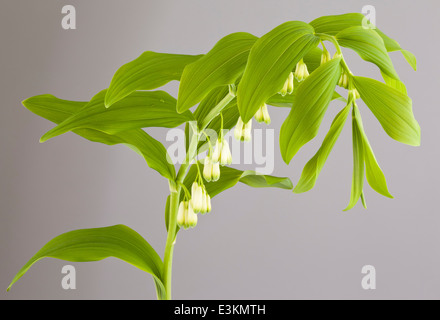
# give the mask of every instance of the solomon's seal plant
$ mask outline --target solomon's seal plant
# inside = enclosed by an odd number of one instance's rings
[[[416,70],[416,57],[378,29],[363,28],[363,14],[350,13],[341,15],[321,17],[310,22],[290,21],[282,24],[259,38],[249,33],[239,32],[225,36],[205,55],[166,54],[148,51],[120,68],[115,74],[108,88],[98,93],[89,102],[67,101],[48,94],[31,97],[23,102],[24,106],[34,113],[55,123],[55,127],[42,136],[41,142],[70,131],[88,140],[109,145],[125,144],[145,158],[148,165],[169,181],[170,193],[165,204],[165,225],[168,232],[163,260],[142,236],[126,226],[120,225],[67,232],[52,239],[25,264],[12,281],[11,286],[38,260],[49,257],[78,262],[99,260],[109,257],[119,258],[152,275],[155,285],[158,299],[170,299],[173,250],[179,230],[195,227],[200,216],[215,210],[210,200],[218,194],[240,182],[253,187],[275,187],[301,193],[312,189],[351,112],[353,155],[353,174],[350,200],[345,210],[351,209],[360,200],[365,207],[364,176],[371,187],[380,194],[391,198],[384,175],[376,159],[364,129],[360,113],[370,109],[390,138],[415,147],[420,144],[420,128],[413,115],[411,100],[390,59],[388,52],[400,51],[412,67]],[[330,102],[336,99],[344,101],[346,106],[337,114],[316,154],[305,165],[298,183],[294,187],[289,179],[230,168],[232,156],[225,134],[231,129],[236,139],[246,142],[252,139],[252,120],[271,124],[269,107],[285,107],[290,111],[281,127],[279,144],[283,160],[288,164],[303,146],[316,136]],[[165,147],[142,128],[155,127],[173,128],[184,124],[186,134],[186,159],[177,168],[170,162]],[[378,66],[383,82],[353,74],[344,58],[342,47],[354,50],[362,59]],[[166,92],[156,89],[173,80],[180,81],[177,99]],[[360,98],[368,108],[357,105]]]

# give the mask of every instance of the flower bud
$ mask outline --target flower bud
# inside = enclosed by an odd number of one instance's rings
[[[195,212],[200,212],[202,208],[203,192],[203,187],[198,185],[198,184],[195,180],[192,185],[191,192],[191,201],[192,207]]]
[[[194,228],[197,224],[198,217],[197,216],[195,213],[191,204],[191,202],[188,202],[187,217],[186,224],[186,228],[184,227],[186,230],[189,227]]]
[[[185,222],[185,202],[183,201],[181,201],[178,210],[177,219],[177,223],[179,227],[180,227],[184,226]]]
[[[244,126],[242,139],[245,141],[250,141],[251,139],[252,123],[252,119],[250,119]]]
[[[213,153],[212,152],[211,159],[213,163],[214,163],[219,161],[221,153],[221,147],[222,149],[221,142],[218,138],[216,141],[216,142]]]
[[[261,107],[260,107],[255,114],[255,116],[254,116],[256,120],[256,121],[260,123],[264,121],[264,117]]]
[[[232,157],[228,142],[224,139],[222,143],[222,147],[221,154],[220,163],[222,166],[226,165],[230,165],[232,162]]]
[[[324,49],[321,56],[321,65],[331,60],[332,59],[330,53],[325,49]]]
[[[206,208],[206,212],[210,212],[212,208],[211,207],[211,199],[209,195],[209,194],[206,193],[206,200],[207,204]]]
[[[356,100],[360,98],[359,92],[358,92],[356,88],[355,88],[348,90],[348,99],[351,100]]]
[[[299,82],[302,81],[309,76],[309,73],[306,65],[303,61],[302,58],[297,64],[296,69],[294,75],[295,77]]]
[[[288,77],[287,95],[288,93],[289,95],[293,93],[294,87],[294,76],[293,72],[290,72],[289,76]]]
[[[244,125],[242,120],[241,117],[239,117],[236,125],[234,130],[234,134],[235,138],[239,141],[242,139],[243,131],[243,127]]]
[[[205,159],[204,163],[203,176],[206,181],[210,182],[212,179],[212,164],[211,160],[209,156],[208,155]]]
[[[338,84],[338,86],[340,86],[346,89],[348,89],[349,82],[349,78],[347,73],[344,71],[343,71],[340,77]]]
[[[179,208],[177,218],[177,223],[179,227],[186,229],[195,227],[197,224],[197,216],[194,212],[191,202],[192,201],[182,201],[179,206]]]
[[[264,104],[263,105],[261,108],[263,115],[263,121],[268,125],[269,125],[271,121],[267,106],[268,105]]]
[[[212,168],[212,181],[217,181],[220,177],[220,167],[219,162],[218,162],[211,164]]]
[[[280,94],[283,96],[285,96],[287,94],[288,90],[289,82],[288,83],[289,79],[285,79],[287,80],[285,81],[283,87],[279,93]]]
[[[202,208],[200,212],[201,214],[205,214],[207,211],[207,203],[206,190],[203,190],[202,199]]]

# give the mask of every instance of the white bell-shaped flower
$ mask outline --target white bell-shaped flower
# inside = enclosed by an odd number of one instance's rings
[[[207,156],[204,161],[204,163],[203,176],[206,181],[209,182],[212,180],[212,162],[209,156]]]
[[[294,76],[293,72],[290,72],[289,76],[287,80],[288,84],[287,89],[287,94],[289,94],[289,95],[293,93],[294,89]]]
[[[222,144],[221,155],[220,159],[220,163],[222,166],[226,165],[230,165],[232,162],[232,157],[228,142],[224,139],[223,138]]]
[[[239,117],[236,125],[234,130],[234,134],[235,138],[239,141],[241,141],[243,134],[243,129],[244,125],[242,120],[241,117]]]
[[[252,136],[251,134],[252,130],[252,119],[250,119],[244,126],[242,140],[246,141],[250,141]]]
[[[199,185],[198,184],[195,180],[192,185],[191,192],[191,202],[194,212],[200,212],[202,208],[203,194],[203,187]]]
[[[217,181],[220,177],[220,166],[219,162],[216,162],[211,164],[212,168],[212,181]]]

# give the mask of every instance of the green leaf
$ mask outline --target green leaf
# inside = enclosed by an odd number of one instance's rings
[[[141,129],[135,129],[122,132],[115,135],[106,134],[106,133],[92,129],[84,128],[73,130],[73,132],[90,141],[103,143],[108,145],[125,144],[143,156],[149,166],[157,171],[166,178],[171,179],[175,179],[175,171],[174,167],[167,159],[167,152],[164,146]],[[88,102],[79,102],[60,99],[52,95],[40,95],[29,98],[23,101],[23,105],[32,112],[44,118],[57,124],[61,123],[68,118],[86,106]]]
[[[305,54],[303,58],[303,62],[307,65],[308,72],[311,73],[319,67],[321,63],[322,49],[318,48],[320,47],[315,47],[310,50]]]
[[[48,257],[74,262],[83,262],[98,261],[110,257],[114,257],[122,260],[152,275],[158,289],[158,296],[165,296],[165,289],[162,282],[162,274],[163,264],[161,258],[145,239],[136,232],[128,227],[123,225],[116,225],[108,227],[76,230],[62,234],[52,239],[37,252],[20,270],[13,279],[8,288],[8,292],[15,282],[24,275],[33,264],[43,258]]]
[[[105,106],[108,107],[127,96],[133,92],[139,90],[151,90],[160,87],[173,80],[180,80],[183,70],[186,65],[199,59],[203,55],[186,55],[159,53],[147,51],[136,59],[126,64],[119,68],[113,77],[105,98]]]
[[[358,91],[362,99],[373,113],[389,136],[398,141],[409,145],[416,146],[420,146],[420,127],[414,117],[412,110],[412,102],[410,98],[399,90],[373,79],[361,77],[353,77],[355,86]]]
[[[241,182],[255,188],[263,188],[272,187],[284,189],[292,189],[293,187],[292,183],[289,178],[283,177],[277,177],[269,175],[262,175],[254,171],[249,170],[243,171],[225,166],[220,168],[221,172],[219,180],[215,182],[204,182],[206,189],[211,198],[228,189],[233,187],[239,182]],[[193,164],[189,170],[184,182],[185,186],[190,189],[192,182],[196,179],[197,173],[197,165]],[[202,172],[203,170],[203,164],[199,163]]]
[[[293,90],[295,91],[290,95],[288,95],[282,96],[281,94],[277,94],[271,97],[267,102],[267,104],[272,106],[279,107],[288,108],[292,108],[296,94],[297,90]],[[331,100],[338,100],[343,102],[346,103],[347,101],[344,97],[339,94],[338,92],[334,91]]]
[[[166,201],[165,212],[165,222],[166,230],[168,231],[170,210],[170,196],[168,196]]]
[[[362,22],[365,17],[362,13],[348,13],[347,14],[333,15],[323,16],[318,18],[314,20],[309,23],[314,29],[316,33],[325,33],[333,36],[345,29],[349,28],[353,26],[362,26]]]
[[[309,23],[314,28],[316,33],[324,33],[335,36],[339,32],[345,29],[355,26],[362,26],[362,22],[365,17],[362,13],[347,13],[347,14],[324,16],[316,19]],[[388,52],[401,51],[408,63],[416,70],[416,59],[414,55],[410,52],[402,49],[398,42],[393,39],[389,37],[377,28],[373,29],[382,39],[384,43],[385,47]]]
[[[319,44],[319,38],[313,34],[313,28],[309,25],[303,22],[295,21],[289,21],[275,28],[256,41],[250,52],[247,64],[244,73],[237,90],[237,99],[241,117],[244,122],[248,122],[264,102],[272,96],[281,90],[289,74],[304,55]]]
[[[385,73],[381,72],[383,78],[386,84],[398,90],[404,94],[405,95],[407,95],[407,90],[405,84],[401,81],[388,76]]]
[[[365,167],[366,175],[367,180],[370,186],[378,193],[390,198],[394,197],[389,193],[385,177],[377,161],[373,151],[364,130],[362,121],[361,116],[359,111],[356,106],[356,109],[354,113],[358,128],[361,135],[362,141],[364,148]]]
[[[166,149],[161,143],[149,135],[141,129],[134,129],[118,133],[117,136],[123,140],[123,143],[143,157],[147,163],[149,167],[155,170],[168,179],[174,180],[175,176],[175,169],[173,165]]]
[[[258,38],[248,33],[238,32],[229,35],[223,38],[204,56],[193,63],[186,66],[183,72],[180,83],[177,106],[177,110],[182,113],[201,101],[213,89],[217,87],[234,83],[241,74],[245,68],[250,49]]]
[[[139,91],[131,94],[113,105],[111,109],[104,108],[104,98],[107,90],[103,90],[92,98],[92,99],[86,106],[54,128],[46,133],[40,140],[42,142],[54,137],[75,129],[82,128],[95,129],[109,134],[113,134],[131,129],[147,127],[160,127],[173,128],[185,122],[193,119],[192,114],[188,111],[182,114],[177,113],[175,109],[176,100],[167,93],[163,91]]]
[[[317,152],[308,162],[305,166],[302,172],[300,179],[298,183],[293,191],[295,193],[300,193],[308,191],[313,188],[320,173],[323,168],[326,161],[341,132],[343,128],[349,113],[351,105],[347,105],[344,109],[341,110],[335,118],[332,123],[329,131],[324,139],[321,146]]]
[[[415,72],[417,69],[417,65],[416,58],[414,54],[407,50],[402,49],[399,43],[393,39],[392,39],[376,28],[377,29],[374,29],[382,38],[384,42],[386,48],[388,52],[400,51],[406,60],[414,70]]]
[[[363,141],[361,132],[355,116],[356,112],[358,112],[356,104],[354,105],[352,115],[352,128],[353,150],[353,171],[351,193],[350,201],[348,205],[344,210],[345,211],[352,209],[356,204],[361,197],[363,192],[364,166],[365,160]]]
[[[340,58],[335,58],[322,65],[317,69],[296,89],[297,91],[293,106],[288,116],[284,122],[280,130],[280,150],[284,161],[288,164],[301,147],[316,136],[321,123],[338,81],[341,73]]]
[[[407,62],[411,65],[415,72],[417,69],[417,63],[416,58],[414,54],[407,50],[400,49],[399,51],[401,51],[403,55]]]
[[[382,39],[374,30],[364,28],[361,26],[354,26],[340,31],[336,36],[337,41],[341,46],[349,48],[358,53],[363,60],[376,64],[382,72],[395,79],[400,80],[395,70],[391,60],[388,54]]]

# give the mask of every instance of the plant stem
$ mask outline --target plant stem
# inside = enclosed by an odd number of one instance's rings
[[[171,286],[172,264],[173,252],[177,226],[176,220],[177,218],[177,213],[179,202],[179,197],[181,188],[178,184],[175,191],[170,192],[170,206],[168,232],[165,250],[164,255],[164,266],[163,279],[166,292],[166,299],[169,300],[171,299]]]
[[[173,253],[177,230],[177,216],[181,191],[183,182],[190,164],[194,160],[198,153],[197,147],[199,140],[199,133],[196,125],[190,123],[190,129],[193,133],[187,152],[187,154],[184,162],[180,167],[175,181],[170,181],[170,198],[168,230],[166,245],[164,255],[163,283],[166,291],[166,300],[171,300],[172,280],[172,265]],[[210,122],[214,118],[223,110],[225,106],[235,98],[235,86],[230,86],[230,90],[228,94],[209,112],[201,126],[203,131]]]
[[[185,178],[187,169],[190,163],[189,158],[189,153],[188,153],[184,163],[182,164],[180,168],[175,182],[169,182],[176,186],[173,189],[176,191],[170,191],[170,198],[168,230],[166,245],[164,255],[164,259],[163,280],[166,292],[166,300],[171,300],[172,282],[172,263],[174,246],[176,238],[177,232],[177,215],[178,211],[180,194],[181,190],[181,184]],[[191,140],[191,144],[193,144],[195,140]]]

